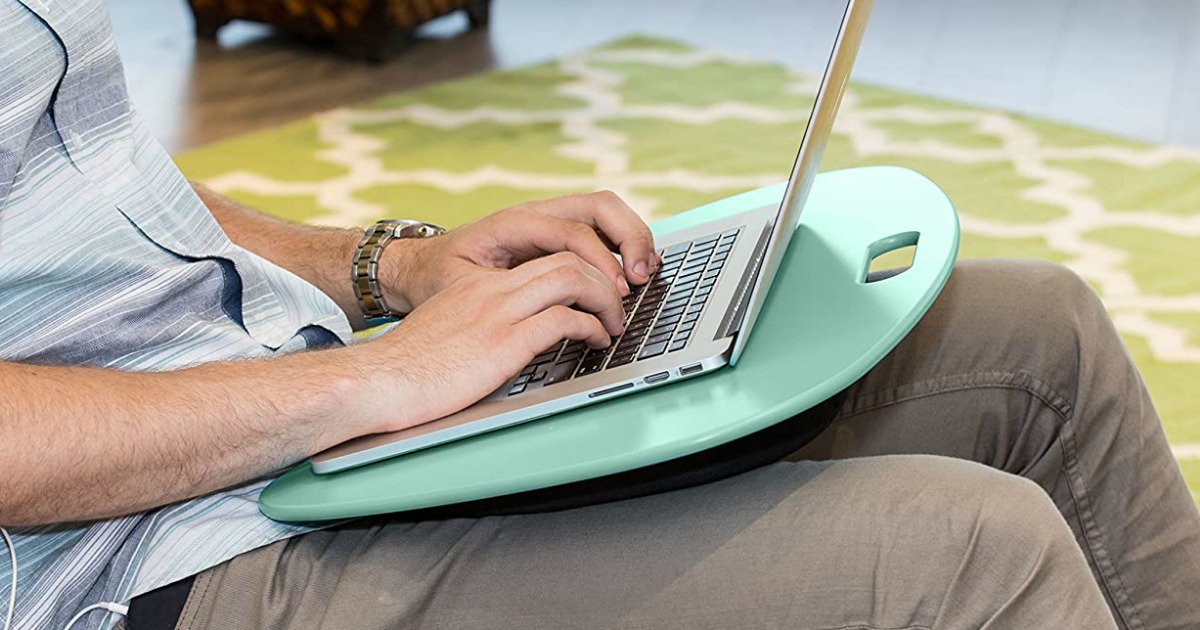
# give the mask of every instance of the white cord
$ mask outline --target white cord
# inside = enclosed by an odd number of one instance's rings
[[[4,527],[0,527],[0,532],[8,549],[11,565],[11,581],[9,599],[5,622],[4,626],[4,630],[10,630],[14,614],[16,602],[18,571],[18,567],[15,549],[15,545],[10,537],[9,533]]]
[[[18,567],[15,549],[15,545],[6,529],[0,525],[0,533],[8,549],[11,565],[11,580],[8,609],[4,626],[4,630],[11,630],[15,610],[17,590]],[[104,610],[124,617],[128,615],[129,610],[128,606],[112,602],[103,602],[85,607],[69,621],[63,630],[69,630],[88,613],[95,610]]]
[[[89,605],[83,609],[72,618],[64,628],[64,630],[69,630],[80,620],[90,612],[96,610],[105,610],[123,617],[128,615],[129,610],[128,606],[123,605],[111,602],[102,602],[97,604]]]

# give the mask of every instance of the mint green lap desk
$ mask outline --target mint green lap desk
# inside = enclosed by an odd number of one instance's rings
[[[951,273],[959,241],[958,219],[950,202],[936,185],[912,171],[891,167],[869,167],[822,174],[817,178],[791,246],[746,349],[736,366],[700,377],[332,475],[314,475],[306,462],[279,478],[260,494],[260,510],[270,518],[292,522],[337,519],[439,506],[543,488],[635,469],[690,454],[743,437],[808,409],[846,388],[878,362],[909,332],[931,304]],[[779,202],[784,186],[776,185],[734,196],[653,224],[653,232],[661,234],[716,217]],[[864,282],[870,260],[877,254],[917,243],[912,268],[896,276],[872,283]]]

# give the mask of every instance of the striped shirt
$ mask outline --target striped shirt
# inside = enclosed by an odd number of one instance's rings
[[[348,342],[351,332],[345,316],[327,296],[298,277],[233,244],[131,108],[109,20],[102,0],[0,0],[0,361],[84,365],[132,371],[173,369],[210,361],[266,357],[310,347]],[[96,602],[126,602],[136,595],[196,573],[252,549],[303,531],[300,527],[271,522],[258,513],[256,499],[264,481],[140,514],[110,520],[12,529],[19,566],[16,628],[61,628],[76,611]],[[111,627],[116,616],[102,612],[89,614],[77,627]],[[10,582],[7,554],[0,552],[0,593],[7,593]],[[38,420],[53,424],[53,415]]]

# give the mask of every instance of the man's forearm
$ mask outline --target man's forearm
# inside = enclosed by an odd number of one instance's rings
[[[372,429],[360,423],[365,414],[357,407],[369,380],[358,370],[354,347],[297,354],[270,360],[217,363],[172,372],[131,373],[100,369],[0,363],[0,477],[0,525],[34,524],[105,517],[129,513],[204,494],[261,475]]]
[[[363,234],[358,230],[312,226],[293,223],[246,208],[198,184],[192,184],[196,191],[223,229],[234,243],[293,273],[319,288],[338,304],[356,329],[362,327],[363,319],[350,279],[351,263],[355,249]]]

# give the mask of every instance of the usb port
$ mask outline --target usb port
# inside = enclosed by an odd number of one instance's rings
[[[685,376],[699,372],[702,368],[701,364],[698,363],[680,368],[679,372],[681,376]]]

